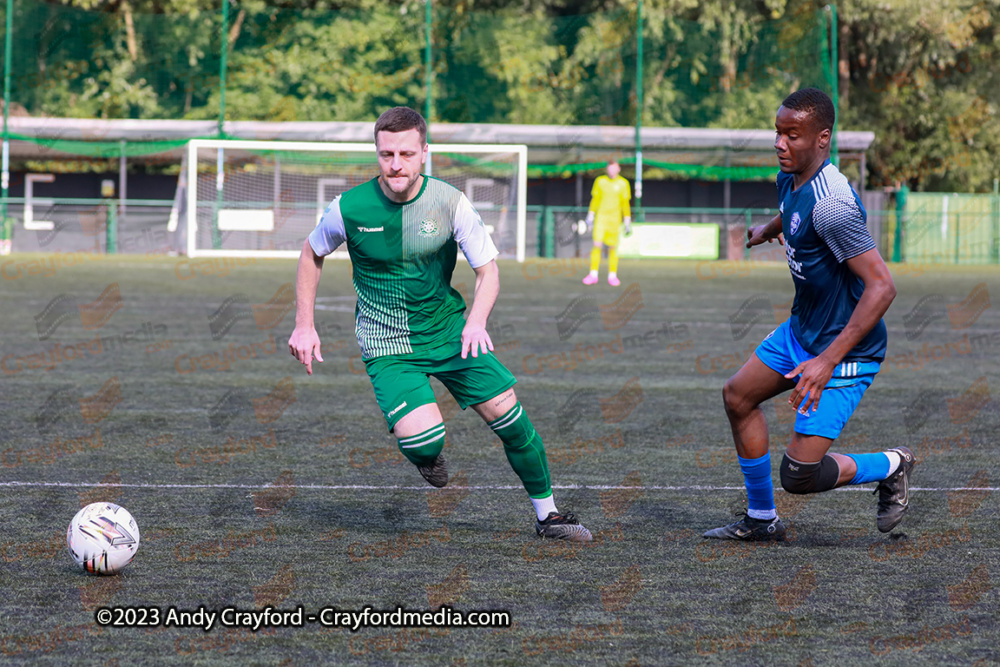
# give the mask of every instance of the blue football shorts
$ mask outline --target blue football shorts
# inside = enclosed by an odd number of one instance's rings
[[[864,392],[872,383],[881,366],[879,362],[841,362],[834,370],[833,375],[822,392],[817,410],[813,412],[811,406],[808,414],[796,413],[795,431],[803,435],[815,435],[833,439],[838,437],[859,403]],[[800,363],[816,357],[803,349],[795,337],[790,324],[790,320],[786,320],[764,339],[754,353],[766,366],[783,375],[793,371]],[[804,397],[800,406],[806,401]]]

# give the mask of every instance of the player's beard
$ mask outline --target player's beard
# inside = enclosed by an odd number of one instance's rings
[[[405,194],[410,190],[420,177],[420,173],[418,172],[408,177],[402,187],[398,187],[398,181],[394,183],[390,178],[397,178],[405,175],[401,174],[393,177],[383,174],[382,179],[388,189],[397,194]]]

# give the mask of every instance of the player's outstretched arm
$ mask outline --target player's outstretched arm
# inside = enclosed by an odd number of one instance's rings
[[[779,212],[771,221],[763,225],[759,225],[748,228],[747,233],[748,240],[745,247],[749,248],[766,242],[770,243],[776,240],[782,245],[784,245],[784,240],[782,230],[781,216]]]
[[[312,375],[312,360],[314,356],[318,362],[322,362],[320,339],[314,325],[314,308],[317,291],[321,275],[324,259],[316,255],[308,239],[306,239],[299,259],[296,283],[296,325],[288,343],[292,355],[306,366],[307,374]]]
[[[818,406],[822,391],[832,376],[834,370],[841,361],[880,321],[894,299],[896,290],[891,276],[877,249],[872,249],[846,260],[849,270],[859,277],[864,284],[864,291],[847,324],[841,332],[819,356],[802,364],[784,377],[792,379],[801,372],[801,377],[789,400],[796,408],[808,393],[808,398],[799,410],[805,412],[811,404],[814,412]]]
[[[486,264],[475,268],[476,278],[476,287],[466,324],[462,333],[462,348],[461,355],[463,359],[467,357],[470,350],[473,357],[478,357],[479,352],[486,353],[495,349],[486,330],[487,321],[499,295],[499,273],[497,264],[494,259]]]

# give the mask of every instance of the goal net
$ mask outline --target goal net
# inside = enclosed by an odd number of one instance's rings
[[[338,195],[377,176],[378,170],[374,144],[224,140],[193,140],[188,144],[187,165],[186,248],[189,257],[235,256],[254,257],[298,257],[306,237],[314,229],[327,205]],[[444,180],[463,191],[478,210],[502,257],[524,260],[525,249],[527,147],[522,145],[467,145],[431,144],[425,172]],[[344,247],[333,256],[347,257]]]

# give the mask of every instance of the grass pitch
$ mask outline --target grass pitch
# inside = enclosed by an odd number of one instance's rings
[[[435,383],[447,425],[452,487],[433,491],[398,453],[379,413],[353,337],[354,296],[348,263],[326,262],[316,317],[326,359],[310,378],[288,353],[295,262],[21,255],[2,260],[1,401],[5,418],[0,455],[1,654],[3,663],[476,664],[686,665],[993,664],[1000,662],[998,517],[997,452],[1000,314],[989,302],[1000,295],[1000,270],[894,266],[899,296],[888,314],[889,358],[837,444],[838,452],[865,452],[907,443],[918,456],[910,513],[889,537],[875,530],[872,486],[806,497],[777,496],[792,539],[786,544],[761,546],[704,541],[702,531],[733,520],[746,501],[721,402],[721,385],[788,310],[793,288],[785,267],[761,263],[622,262],[623,288],[581,286],[582,261],[556,260],[501,264],[502,295],[490,323],[498,354],[518,377],[517,394],[546,442],[559,507],[575,511],[597,538],[585,546],[539,541],[530,506],[496,439],[471,411],[462,412]],[[289,609],[433,609],[442,604],[461,610],[509,610],[512,628],[363,629],[355,632],[313,624],[254,632],[227,628],[98,628],[98,607]],[[135,562],[118,577],[94,578],[74,570],[65,546],[65,527],[82,503],[116,501],[134,513],[143,535]],[[792,414],[780,400],[766,406],[776,467],[791,428]],[[453,283],[468,296],[474,274],[460,264]]]

